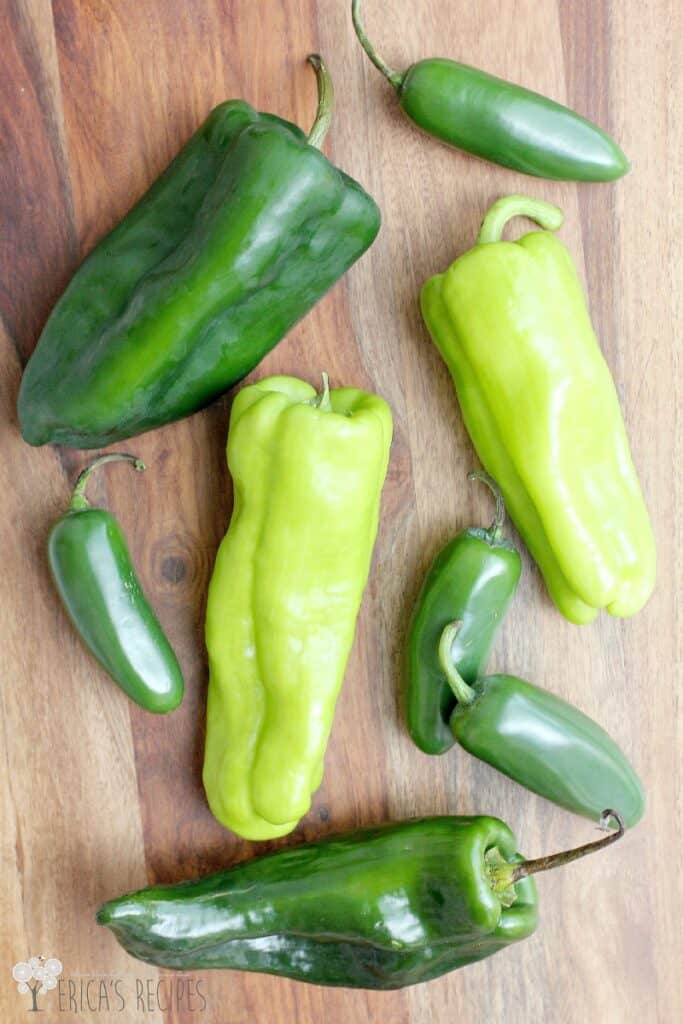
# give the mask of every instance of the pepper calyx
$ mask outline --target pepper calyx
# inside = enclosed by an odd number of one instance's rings
[[[516,866],[505,860],[498,847],[491,847],[484,855],[485,870],[491,889],[494,893],[503,907],[508,908],[515,903],[517,896],[512,877],[512,869]]]
[[[532,860],[523,860],[510,863],[506,861],[495,847],[485,853],[485,867],[490,886],[499,898],[503,906],[512,905],[504,903],[502,896],[509,900],[510,890],[514,891],[514,884],[522,879],[541,872],[565,865],[608,846],[620,839],[625,834],[625,822],[617,811],[607,808],[601,815],[599,827],[606,831],[613,827],[613,822],[617,822],[617,828],[601,839],[575,848]]]

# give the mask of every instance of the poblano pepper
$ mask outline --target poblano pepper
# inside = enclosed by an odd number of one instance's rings
[[[244,377],[370,246],[379,229],[380,213],[371,196],[318,152],[331,114],[332,86],[320,57],[314,56],[320,95],[318,117],[308,140],[298,127],[272,115],[260,113],[242,101],[229,101],[215,108],[172,163],[126,217],[89,255],[56,305],[24,373],[19,396],[19,418],[23,439],[34,445],[53,443],[82,448],[96,447],[140,433],[196,411]]]
[[[537,897],[533,874],[563,865],[610,844],[623,835],[623,827],[584,847],[525,862],[507,825],[495,817],[475,816],[430,818],[360,831],[273,853],[200,880],[148,888],[107,902],[97,913],[98,922],[109,927],[123,947],[134,957],[162,967],[183,970],[226,968],[269,973],[321,985],[387,990],[421,983],[487,957],[530,935],[537,927]],[[616,815],[607,810],[603,824]]]
[[[521,570],[521,561],[517,551],[503,533],[505,507],[498,486],[485,474],[474,472],[469,474],[470,479],[483,479],[496,495],[496,515],[489,529],[472,527],[462,531],[441,550],[430,567],[416,603],[409,630],[406,653],[406,713],[409,732],[419,748],[429,754],[442,754],[454,744],[454,738],[449,722],[457,700],[439,659],[439,643],[443,630],[455,618],[462,624],[449,653],[465,683],[473,683],[484,668],[496,635],[517,587]]]
[[[559,228],[564,215],[557,207],[521,196],[510,196],[495,203],[484,219],[476,246],[424,285],[421,295],[422,312],[432,337],[452,375],[467,429],[481,462],[501,488],[510,515],[543,574],[551,596],[564,616],[576,623],[589,623],[603,607],[616,616],[634,615],[646,602],[654,587],[656,558],[653,534],[633,464],[615,386],[596,339],[576,270],[565,247],[551,232]],[[530,232],[515,243],[500,241],[507,220],[522,214],[551,230]]]
[[[273,377],[244,388],[236,397],[231,410],[227,454],[234,485],[234,508],[230,527],[219,549],[207,599],[206,634],[210,673],[203,780],[209,803],[219,821],[247,839],[268,839],[290,832],[310,807],[311,794],[319,785],[336,701],[351,646],[378,525],[380,495],[387,468],[392,432],[391,410],[381,398],[349,387],[328,391],[327,378],[321,396],[307,383],[291,377]]]
[[[617,807],[626,825],[634,826],[644,814],[645,802],[642,784],[628,759],[610,736],[595,722],[572,705],[538,686],[509,675],[493,675],[479,678],[470,687],[457,669],[453,651],[459,651],[458,636],[461,625],[456,621],[444,629],[439,645],[439,656],[443,672],[451,685],[456,702],[450,722],[454,738],[469,752],[537,794],[577,814],[599,820],[606,805]]]

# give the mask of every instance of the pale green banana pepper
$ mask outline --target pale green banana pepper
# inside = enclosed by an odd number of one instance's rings
[[[378,523],[381,490],[386,475],[392,432],[392,415],[384,399],[349,387],[328,391],[327,379],[321,396],[306,382],[291,377],[272,377],[242,389],[233,403],[226,451],[234,485],[234,509],[229,529],[219,549],[207,599],[206,634],[210,673],[203,780],[209,804],[218,821],[244,838],[261,841],[289,833],[310,807],[311,795],[321,783],[324,757],[337,697],[354,637],[355,624],[368,574]]]
[[[421,296],[422,311],[429,330],[452,375],[467,428],[481,462],[501,488],[508,511],[543,574],[550,593],[561,612],[572,622],[589,623],[603,607],[615,616],[631,616],[645,604],[654,586],[656,557],[653,534],[633,464],[614,383],[595,336],[577,273],[566,247],[549,231],[533,231],[513,243],[500,241],[507,220],[520,214],[556,231],[563,221],[562,211],[546,203],[512,195],[495,203],[483,222],[477,245],[424,285]]]

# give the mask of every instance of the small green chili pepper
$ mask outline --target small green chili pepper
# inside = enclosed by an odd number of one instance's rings
[[[453,745],[454,740],[449,721],[455,705],[455,698],[438,657],[439,640],[445,626],[456,618],[462,625],[450,654],[465,682],[473,683],[485,666],[495,637],[514,594],[520,577],[521,563],[519,554],[503,533],[505,510],[502,495],[495,482],[486,473],[472,472],[468,478],[482,480],[490,487],[496,498],[495,519],[488,529],[473,527],[462,531],[440,551],[429,570],[416,603],[408,635],[406,666],[406,712],[408,729],[416,745],[427,754],[441,754]]]
[[[150,887],[107,902],[97,912],[97,923],[108,926],[130,955],[168,969],[189,970],[227,968],[268,973],[321,985],[386,990],[417,984],[489,956],[534,932],[538,919],[536,886],[532,874],[558,867],[612,844],[624,834],[623,825],[616,811],[604,811],[603,828],[615,818],[619,830],[584,846],[533,860],[524,860],[518,852],[514,835],[504,821],[488,816],[426,818],[327,838],[242,863],[202,880]]]
[[[461,628],[457,621],[444,629],[439,646],[440,662],[458,700],[451,719],[452,734],[466,750],[532,791],[577,814],[598,820],[605,806],[617,806],[627,826],[636,825],[644,811],[644,794],[640,780],[623,752],[600,726],[572,705],[540,688],[513,676],[493,675],[479,679],[470,687],[457,670],[451,651]]]
[[[402,109],[421,129],[445,142],[482,158],[527,174],[549,179],[585,181],[608,181],[622,177],[631,168],[628,160],[616,142],[595,124],[566,107],[544,96],[471,67],[445,59],[430,59],[419,61],[402,74],[389,67],[377,53],[367,37],[360,19],[360,0],[352,0],[352,17],[357,36],[368,57],[397,91]]]
[[[78,478],[68,510],[51,528],[47,546],[49,564],[58,593],[76,629],[84,643],[125,693],[146,710],[162,714],[175,709],[183,699],[184,681],[177,659],[137,579],[123,532],[117,520],[106,510],[92,507],[85,496],[87,482],[94,469],[107,462],[127,461],[138,471],[144,470],[144,464],[132,455],[110,454],[98,458],[83,471]]]

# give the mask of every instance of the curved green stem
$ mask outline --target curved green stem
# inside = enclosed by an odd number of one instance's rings
[[[69,507],[69,511],[81,511],[92,507],[84,494],[90,477],[93,471],[100,466],[106,463],[124,461],[130,463],[136,471],[144,471],[146,467],[143,461],[132,455],[121,453],[110,453],[99,457],[80,472],[75,485]]]
[[[329,377],[325,371],[322,371],[323,391],[314,398],[311,404],[316,408],[325,412],[330,412],[332,409],[330,398]]]
[[[458,671],[453,661],[452,652],[453,645],[461,627],[462,622],[456,621],[447,625],[442,632],[439,643],[438,652],[439,663],[442,669],[458,703],[466,705],[471,704],[476,696],[475,691],[464,680]]]
[[[318,104],[315,119],[308,136],[308,144],[320,150],[330,126],[334,105],[334,92],[332,80],[326,65],[319,54],[310,54],[307,59],[315,70],[318,90]]]
[[[486,532],[490,535],[492,540],[496,540],[500,538],[502,534],[506,516],[506,508],[502,493],[497,483],[489,474],[482,470],[477,470],[468,472],[468,480],[477,480],[483,482],[491,491],[494,496],[496,504],[494,518]]]
[[[509,893],[514,883],[530,875],[560,867],[606,847],[617,841],[624,835],[625,829],[624,821],[619,813],[614,810],[608,809],[601,814],[600,827],[605,830],[609,828],[612,821],[616,821],[618,829],[603,838],[579,847],[544,857],[512,863],[507,862],[495,851],[489,851],[486,856],[487,873],[493,891],[499,894]]]
[[[484,218],[477,240],[477,244],[493,243],[501,241],[503,232],[508,221],[516,216],[524,216],[536,222],[545,230],[556,231],[561,227],[564,217],[563,212],[560,208],[542,200],[536,200],[520,195],[511,195],[500,199],[493,204]]]
[[[381,58],[368,38],[361,20],[360,13],[360,0],[352,0],[352,7],[351,11],[354,28],[356,34],[362,47],[371,61],[386,78],[395,89],[400,89],[404,77],[400,73],[393,69]]]

